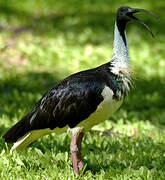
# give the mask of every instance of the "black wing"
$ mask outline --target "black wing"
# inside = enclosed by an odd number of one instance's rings
[[[96,79],[96,77],[90,78],[92,77],[87,77],[87,79],[83,77],[79,78],[78,77],[75,79],[68,80],[63,81],[44,96],[38,105],[39,111],[47,112],[51,114],[52,118],[50,122],[48,122],[47,127],[53,130],[56,126],[57,127],[61,128],[67,125],[72,128],[74,127],[80,122],[88,117],[89,117],[89,115],[95,111],[97,107],[103,99],[102,95],[101,94],[104,87],[103,83],[102,83]],[[39,124],[35,121],[38,119],[34,119],[34,123]]]

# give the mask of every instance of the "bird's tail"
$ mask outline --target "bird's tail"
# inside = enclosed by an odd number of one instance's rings
[[[45,121],[45,119],[42,113],[36,111],[32,111],[26,115],[17,123],[10,129],[7,132],[3,137],[4,138],[6,142],[11,143],[15,142],[14,143],[12,150],[17,149],[17,150],[22,149],[22,148],[27,146],[42,136],[49,133],[50,129],[45,127],[42,127]],[[30,121],[34,120],[34,123]]]
[[[24,136],[27,132],[31,130],[30,124],[29,121],[30,117],[31,119],[32,114],[28,113],[30,114],[28,114],[21,119],[21,120],[8,130],[6,134],[4,135],[3,136],[4,140],[9,143],[16,142],[20,137]]]

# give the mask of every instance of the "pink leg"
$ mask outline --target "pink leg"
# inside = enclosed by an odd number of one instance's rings
[[[70,147],[71,152],[72,156],[72,162],[73,160],[72,164],[73,162],[73,168],[76,174],[78,174],[79,170],[78,172],[77,159],[77,154],[78,148],[76,143],[77,139],[77,133],[75,133],[72,137],[72,139]]]
[[[81,145],[82,139],[84,135],[84,134],[85,133],[81,132],[78,137],[77,143],[78,149],[80,151],[77,152],[78,158],[78,165],[80,170],[83,169],[83,163],[81,155]]]
[[[79,174],[79,169],[81,170],[83,167],[83,162],[81,156],[81,143],[84,133],[82,132],[80,133],[75,133],[72,137],[71,146],[70,144],[71,155],[72,153],[73,168],[76,174]]]

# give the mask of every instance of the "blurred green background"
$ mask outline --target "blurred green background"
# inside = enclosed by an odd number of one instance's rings
[[[110,60],[112,56],[113,38],[114,24],[116,16],[116,10],[123,5],[127,5],[136,8],[142,8],[150,11],[154,13],[159,17],[158,21],[148,14],[142,13],[135,15],[150,26],[156,38],[154,38],[140,25],[134,22],[129,23],[127,27],[127,32],[130,50],[131,64],[135,75],[135,87],[126,99],[121,109],[109,120],[94,129],[104,130],[110,128],[114,125],[114,132],[120,132],[122,135],[119,144],[130,143],[122,139],[126,136],[134,135],[134,129],[135,127],[142,136],[140,141],[143,141],[145,137],[153,138],[151,147],[160,149],[159,156],[164,152],[165,138],[165,49],[165,18],[164,14],[165,10],[165,4],[164,0],[154,1],[156,0],[136,0],[132,1],[124,0],[68,0],[64,1],[60,0],[26,0],[22,1],[14,0],[0,0],[0,133],[1,135],[27,112],[32,108],[42,95],[60,80],[73,73],[98,66]],[[2,138],[0,141],[0,153],[6,147]],[[157,161],[163,172],[165,160]],[[148,141],[144,145],[144,149],[147,149]],[[137,148],[131,145],[130,151]],[[160,148],[157,148],[157,144],[161,144]],[[141,163],[136,165],[141,168]],[[67,151],[69,151],[69,139]],[[6,161],[2,160],[3,166]],[[158,134],[153,137],[153,133]],[[86,165],[92,164],[92,161]],[[4,173],[1,168],[0,172]],[[139,141],[135,138],[135,142]]]

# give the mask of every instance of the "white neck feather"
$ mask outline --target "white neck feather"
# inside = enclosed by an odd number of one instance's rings
[[[124,68],[128,69],[129,67],[129,60],[130,60],[129,56],[128,43],[127,38],[125,32],[124,32],[126,43],[125,45],[125,43],[122,36],[121,35],[118,28],[116,22],[115,24],[114,37],[113,54],[112,60],[111,63],[112,64],[114,68],[112,68],[112,72],[116,74],[118,74],[121,69],[126,69]]]

